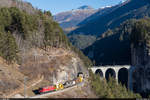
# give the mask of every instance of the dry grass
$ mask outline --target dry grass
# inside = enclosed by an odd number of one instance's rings
[[[9,94],[10,93],[15,89],[19,87],[22,83],[24,76],[23,74],[19,72],[18,67],[18,65],[17,64],[7,65],[9,64],[5,63],[5,60],[1,58],[0,59],[0,92],[1,92],[5,95]]]

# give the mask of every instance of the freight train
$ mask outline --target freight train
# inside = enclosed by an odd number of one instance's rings
[[[77,77],[78,78],[72,79],[74,80],[67,81],[63,84],[61,83],[50,86],[45,87],[41,88],[39,88],[38,92],[41,94],[47,93],[55,91],[64,89],[65,88],[71,87],[77,84],[82,82],[83,80],[83,74],[84,73],[80,72]]]

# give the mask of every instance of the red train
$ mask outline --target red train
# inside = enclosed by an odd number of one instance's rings
[[[39,91],[40,94],[49,92],[56,91],[56,87],[54,86],[47,86],[49,87],[40,88]]]
[[[41,94],[42,94],[55,91],[58,90],[64,89],[64,88],[63,84],[60,83],[52,86],[51,86],[40,88],[38,92]]]
[[[63,84],[61,83],[54,85],[46,87],[41,88],[37,91],[41,94],[42,94],[55,91],[59,90],[70,87],[83,81],[83,73],[79,73],[79,75],[77,76],[78,77],[73,80],[68,81]]]

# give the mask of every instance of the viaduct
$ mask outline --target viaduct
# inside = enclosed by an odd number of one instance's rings
[[[108,81],[109,75],[113,77],[117,80],[118,83],[122,83],[123,84],[128,88],[131,90],[132,90],[132,73],[134,69],[135,68],[130,65],[117,65],[111,66],[107,65],[109,66],[94,66],[89,69],[91,69],[93,73],[100,75],[100,78],[106,78]]]

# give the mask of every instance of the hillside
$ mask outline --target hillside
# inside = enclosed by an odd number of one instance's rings
[[[95,42],[90,46],[83,50],[85,54],[86,55],[91,59],[92,59],[95,64],[98,65],[114,65],[112,64],[122,65],[131,64],[131,56],[130,39],[129,39],[134,23],[137,21],[135,20],[129,20],[122,23],[120,27],[113,29],[115,30],[110,30],[104,33],[102,36],[98,38],[96,42]],[[97,56],[98,55],[100,56]]]
[[[96,41],[96,37],[91,35],[79,35],[73,34],[75,35],[68,35],[68,39],[69,38],[71,43],[76,47],[82,50],[83,49],[84,49],[91,45]]]
[[[24,80],[25,76],[27,79],[26,83],[27,87],[27,91],[29,96],[35,95],[31,89],[34,85],[36,87],[37,83],[39,87],[41,87],[58,82],[63,82],[67,80],[71,80],[77,76],[77,73],[81,71],[88,74],[87,67],[91,64],[89,59],[83,55],[81,51],[72,46],[61,28],[58,23],[54,21],[49,11],[43,11],[33,8],[29,3],[23,2],[19,2],[15,0],[8,0],[8,4],[5,3],[5,0],[1,0],[0,5],[4,5],[0,7],[0,66],[1,73],[0,74],[1,79],[0,86],[1,87],[0,92],[0,97],[14,97],[14,95],[19,94],[23,96]]]
[[[66,31],[71,31],[72,29],[73,27],[73,29],[76,28],[77,24],[78,24],[86,18],[97,11],[98,10],[93,9],[92,7],[88,6],[84,5],[86,6],[82,6],[76,9],[74,9],[70,11],[62,12],[55,15],[54,16],[54,20],[58,22],[62,28]]]
[[[81,26],[95,19],[99,16],[106,14],[110,12],[115,8],[116,8],[116,6],[112,7],[113,6],[107,6],[105,7],[99,8],[97,12],[86,18],[77,25],[78,26],[80,27]]]

